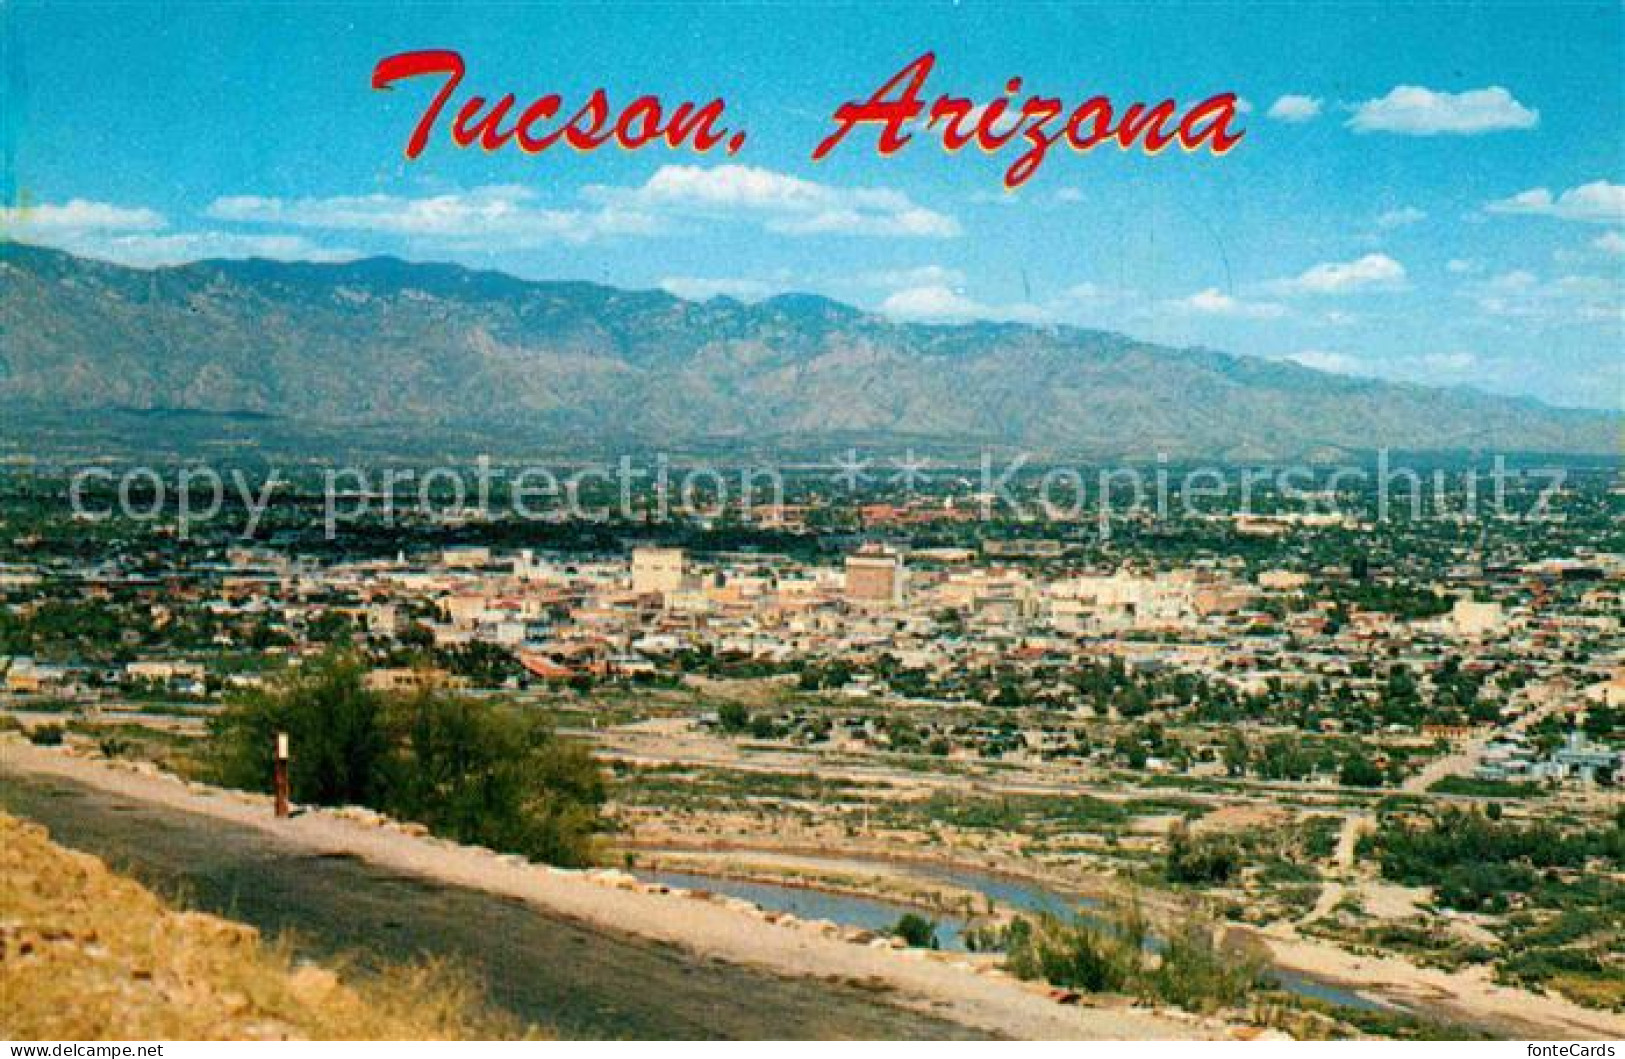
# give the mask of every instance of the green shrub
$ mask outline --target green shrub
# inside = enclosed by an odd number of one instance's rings
[[[1505,976],[1525,983],[1537,983],[1560,975],[1573,974],[1588,976],[1602,974],[1606,968],[1600,953],[1575,948],[1556,948],[1512,954],[1504,963]]]
[[[284,676],[280,682],[231,702],[213,721],[208,776],[229,786],[260,790],[270,789],[276,733],[288,733],[293,800],[321,805],[359,804],[423,824],[436,834],[561,865],[589,864],[606,791],[598,764],[583,746],[558,737],[543,719],[503,704],[429,691],[407,696],[385,696],[365,689],[360,665],[350,656],[333,654]]]
[[[293,800],[324,805],[356,804],[382,808],[389,741],[382,714],[384,698],[363,688],[363,668],[352,655],[329,654],[314,662],[282,674],[277,683],[248,693],[220,713],[212,722],[212,778],[228,786],[266,790],[271,782],[275,741],[279,732],[288,734],[291,748],[290,779]]]
[[[1018,918],[1000,933],[978,935],[978,945],[1007,951],[1007,969],[1019,977],[1082,991],[1129,993],[1201,1012],[1239,1004],[1264,982],[1264,965],[1260,960],[1220,944],[1220,930],[1207,920],[1193,917],[1174,924],[1167,938],[1151,945],[1149,927],[1137,905],[1131,904],[1095,919],[1077,918],[1069,922],[1043,915],[1032,921]]]
[[[504,706],[462,697],[427,692],[388,702],[384,717],[393,751],[385,763],[381,810],[421,822],[439,834],[559,865],[582,865],[592,861],[592,836],[600,827],[599,809],[607,796],[598,764],[582,745],[558,738],[542,719]]]
[[[894,926],[892,933],[903,940],[909,947],[935,949],[939,947],[937,935],[937,923],[925,917],[909,911],[902,915]]]
[[[1135,938],[1117,936],[1082,919],[1066,922],[1052,916],[1041,916],[1026,929],[1012,932],[1008,938],[1008,969],[1022,979],[1041,979],[1057,986],[1089,992],[1121,992],[1126,990],[1137,969],[1141,956]]]
[[[1341,785],[1346,786],[1373,788],[1383,786],[1384,774],[1362,751],[1351,752],[1344,760],[1339,771],[1339,781]]]
[[[1162,1000],[1188,1010],[1203,1011],[1239,1004],[1263,982],[1264,965],[1261,961],[1220,945],[1218,929],[1208,923],[1193,919],[1181,924],[1167,939],[1158,964],[1148,977],[1149,993]]]
[[[130,753],[134,745],[127,737],[114,733],[105,733],[98,737],[97,742],[98,750],[103,757],[111,759],[123,757]]]
[[[32,728],[28,733],[28,738],[33,744],[41,746],[58,746],[64,743],[66,732],[64,726],[57,724],[43,724]]]
[[[750,722],[750,714],[744,705],[735,701],[730,701],[722,704],[718,711],[719,722],[724,730],[730,733],[738,733],[746,730]]]
[[[1180,821],[1170,831],[1165,873],[1170,882],[1202,886],[1227,883],[1238,874],[1242,860],[1241,852],[1234,839],[1223,835],[1193,835]]]
[[[1489,798],[1527,798],[1544,796],[1547,792],[1539,783],[1501,780],[1491,780],[1453,775],[1442,777],[1428,788],[1431,793]]]
[[[1594,857],[1616,868],[1625,862],[1625,829],[1617,820],[1611,828],[1564,830],[1545,822],[1527,825],[1491,819],[1481,812],[1449,808],[1423,823],[1386,823],[1378,833],[1362,840],[1362,849],[1377,856],[1384,877],[1408,885],[1437,887],[1440,904],[1465,910],[1504,907],[1508,893],[1534,893],[1553,869],[1581,869]]]

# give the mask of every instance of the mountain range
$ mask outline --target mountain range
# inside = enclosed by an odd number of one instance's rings
[[[1072,458],[1150,459],[1156,455],[1236,461],[1337,459],[1383,447],[1414,452],[1498,452],[1619,455],[1625,417],[1611,412],[1553,408],[1529,399],[1341,376],[1286,362],[1198,349],[1164,347],[1103,331],[1009,323],[903,324],[815,295],[785,295],[750,304],[722,297],[703,302],[582,282],[540,282],[452,265],[374,258],[342,263],[210,261],[153,269],[129,268],[13,242],[0,244],[0,411],[41,447],[107,423],[158,436],[157,417],[205,423],[217,439],[253,444],[261,436],[323,443],[369,435],[523,450],[528,447],[750,447],[812,452],[855,441],[968,451],[988,445]]]

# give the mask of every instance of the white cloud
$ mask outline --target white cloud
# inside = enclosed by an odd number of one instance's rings
[[[675,276],[662,279],[658,286],[666,292],[683,299],[701,302],[720,296],[730,297],[742,301],[757,301],[781,292],[782,288],[762,280],[739,277],[698,277]]]
[[[1506,292],[1511,291],[1525,290],[1535,286],[1539,281],[1537,276],[1527,270],[1512,270],[1497,275],[1486,281],[1487,289]]]
[[[1602,252],[1615,255],[1625,254],[1625,234],[1618,231],[1609,231],[1600,235],[1590,243],[1591,247]]]
[[[1481,269],[1479,262],[1469,259],[1450,259],[1446,265],[1446,269],[1449,273],[1458,275],[1475,273]]]
[[[768,231],[788,235],[842,234],[940,238],[960,234],[955,219],[920,206],[898,191],[875,188],[838,188],[747,165],[712,167],[669,165],[659,168],[644,184],[630,187],[596,185],[583,190],[583,202],[561,205],[544,203],[534,188],[502,184],[420,197],[382,194],[287,199],[248,195],[217,198],[205,212],[215,220],[336,231],[369,232],[402,238],[425,246],[466,251],[525,249],[557,244],[580,244],[611,237],[656,235],[676,230],[686,221],[753,223]]]
[[[207,259],[236,259],[257,258],[294,261],[345,261],[361,256],[352,250],[320,245],[302,236],[289,234],[245,234],[206,230],[191,232],[130,232],[126,233],[84,232],[61,233],[35,241],[84,257],[114,262],[135,267],[155,267],[180,264]]]
[[[958,287],[965,283],[967,277],[961,270],[933,264],[912,268],[881,270],[860,274],[856,280],[865,285],[895,290],[904,288],[937,286]]]
[[[1288,355],[1287,359],[1313,369],[1342,374],[1353,374],[1360,370],[1360,359],[1344,353],[1311,349]]]
[[[1369,360],[1348,353],[1318,349],[1309,349],[1287,355],[1286,359],[1313,369],[1339,374],[1372,377],[1406,378],[1435,383],[1457,383],[1478,377],[1483,361],[1475,354],[1462,349],[1389,360]]]
[[[1426,219],[1427,215],[1424,211],[1414,207],[1407,206],[1387,211],[1378,216],[1377,223],[1380,228],[1390,230],[1412,225]]]
[[[1322,102],[1319,98],[1296,94],[1288,94],[1280,97],[1274,102],[1266,113],[1272,119],[1289,123],[1302,123],[1310,121],[1319,116],[1322,110]]]
[[[1423,355],[1418,362],[1424,369],[1437,376],[1452,376],[1471,372],[1479,366],[1479,358],[1473,353],[1460,350]]]
[[[0,207],[0,230],[8,234],[29,235],[48,235],[52,233],[102,231],[154,231],[166,227],[166,221],[162,214],[147,208],[130,208],[76,198],[62,204],[44,204],[33,206]]]
[[[1277,293],[1291,295],[1332,295],[1368,291],[1401,289],[1405,286],[1406,270],[1401,263],[1384,254],[1372,253],[1350,262],[1319,263],[1296,277],[1274,281],[1267,288]]]
[[[1059,202],[1071,204],[1084,202],[1086,197],[1081,189],[1071,186],[1065,186],[1056,190],[1054,197]]]
[[[919,205],[902,192],[883,188],[844,188],[823,184],[758,167],[732,164],[711,167],[665,164],[637,188],[595,186],[586,190],[590,200],[654,215],[672,214],[713,218],[750,218],[774,233],[793,235],[833,234],[939,238],[957,236],[962,232],[956,219]]]
[[[1445,134],[1470,135],[1504,130],[1533,128],[1538,123],[1539,112],[1520,103],[1504,88],[1497,86],[1458,93],[1438,92],[1420,86],[1402,85],[1394,88],[1386,96],[1358,103],[1346,125],[1358,132],[1382,132],[1421,136]]]
[[[1274,319],[1286,315],[1286,307],[1275,303],[1242,301],[1215,288],[1208,288],[1184,298],[1163,303],[1171,310],[1201,315],[1246,319]]]
[[[1123,288],[1107,287],[1085,280],[1068,288],[1062,294],[1062,300],[1077,303],[1095,303],[1121,301],[1133,296],[1134,292]]]
[[[329,262],[351,260],[361,255],[351,249],[321,245],[297,234],[249,234],[210,230],[188,232],[138,233],[106,236],[62,247],[87,256],[102,258],[136,266],[158,266],[180,264],[199,260],[260,258],[276,260]]]
[[[1041,299],[997,303],[983,302],[964,293],[965,276],[960,270],[934,265],[919,268],[860,274],[853,279],[859,284],[880,285],[885,281],[896,281],[896,287],[881,302],[876,311],[896,319],[945,323],[981,320],[1043,324],[1059,322],[1081,323],[1088,318],[1098,326],[1100,313],[1121,309],[1138,296],[1135,291],[1083,281]]]
[[[656,218],[619,208],[589,210],[549,208],[538,204],[535,190],[517,185],[495,185],[457,192],[415,198],[386,194],[285,199],[247,195],[218,198],[205,211],[213,219],[244,223],[271,224],[338,231],[359,231],[392,235],[447,248],[469,250],[520,249],[560,242],[579,243],[608,235],[648,234],[658,229]]]
[[[1625,320],[1625,296],[1616,280],[1585,274],[1568,274],[1547,281],[1526,270],[1513,270],[1472,282],[1461,288],[1459,294],[1471,300],[1483,316],[1555,326],[1590,326],[1600,324],[1617,329]]]
[[[1025,303],[1000,306],[981,303],[946,285],[928,285],[899,290],[886,297],[878,308],[882,314],[901,320],[922,322],[955,323],[977,320],[1041,322],[1049,318],[1048,312],[1041,307]]]
[[[358,256],[351,250],[320,245],[298,234],[262,233],[246,234],[214,230],[172,231],[164,214],[145,207],[134,208],[76,199],[60,204],[0,208],[0,230],[6,237],[49,246],[83,256],[139,267],[155,267],[212,258],[257,258],[326,261],[346,260]]]
[[[931,285],[900,290],[886,297],[879,307],[883,314],[901,319],[920,320],[968,320],[978,316],[981,306],[945,285]]]
[[[1539,215],[1568,220],[1613,224],[1625,223],[1625,186],[1599,180],[1564,191],[1554,197],[1550,190],[1543,187],[1531,189],[1505,199],[1490,203],[1485,209],[1494,213]]]
[[[1028,200],[1015,189],[1006,189],[999,185],[991,189],[980,189],[972,191],[966,195],[966,201],[979,205],[1009,208],[1024,205]]]

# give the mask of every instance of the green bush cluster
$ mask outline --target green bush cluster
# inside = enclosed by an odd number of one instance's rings
[[[1508,894],[1528,893],[1540,887],[1552,870],[1583,869],[1593,858],[1617,866],[1625,862],[1625,821],[1616,820],[1611,827],[1596,830],[1576,829],[1565,831],[1547,823],[1523,824],[1497,821],[1478,811],[1449,808],[1422,823],[1391,823],[1362,842],[1364,853],[1375,855],[1386,878],[1408,885],[1435,887],[1440,905],[1468,911],[1506,908]]]
[[[892,933],[913,948],[938,949],[937,922],[916,913],[908,912],[902,915],[894,926]]]
[[[1170,830],[1165,873],[1170,882],[1201,886],[1229,883],[1239,872],[1244,858],[1238,844],[1231,836],[1220,834],[1194,835],[1180,821]]]
[[[1068,921],[1045,914],[1031,920],[1019,917],[1003,928],[983,928],[974,938],[975,948],[1005,950],[1009,970],[1019,977],[1086,992],[1127,993],[1201,1012],[1239,1004],[1264,983],[1264,966],[1258,960],[1221,944],[1219,928],[1196,916],[1176,924],[1166,937],[1152,943],[1148,923],[1137,907],[1131,906],[1095,919],[1078,917]]]
[[[57,724],[41,724],[28,731],[27,737],[33,744],[41,746],[58,746],[64,743],[66,732],[64,726]]]
[[[267,791],[272,783],[275,736],[284,731],[291,738],[290,782],[294,801],[320,805],[361,805],[427,826],[435,834],[559,865],[590,864],[606,791],[599,765],[581,745],[559,738],[544,720],[507,705],[434,691],[402,695],[379,694],[364,687],[362,666],[349,655],[333,654],[284,675],[278,683],[235,700],[213,720],[208,772],[216,783]]]

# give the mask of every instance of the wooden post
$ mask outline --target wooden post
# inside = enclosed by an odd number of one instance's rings
[[[286,818],[290,816],[289,752],[289,742],[287,733],[277,733],[275,742],[274,779],[275,816],[279,818]]]

